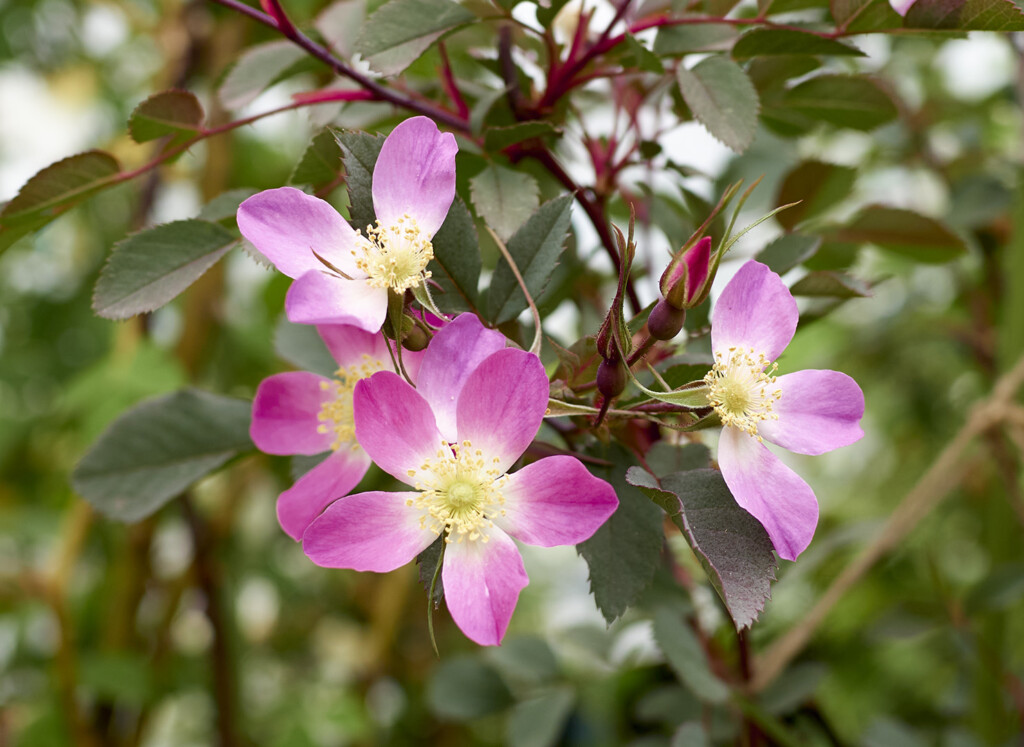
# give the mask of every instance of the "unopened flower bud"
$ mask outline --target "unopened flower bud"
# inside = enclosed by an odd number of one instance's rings
[[[710,270],[711,237],[705,236],[691,246],[683,248],[675,255],[663,274],[659,284],[661,292],[668,304],[678,309],[686,309],[695,307],[706,299],[712,278],[709,274]]]
[[[675,337],[683,327],[686,315],[685,309],[680,309],[673,306],[664,299],[660,299],[650,313],[647,324],[650,336],[657,340],[669,340]]]
[[[402,346],[406,349],[413,352],[417,352],[425,349],[430,341],[430,337],[424,329],[418,325],[415,325],[405,333],[402,340]]]
[[[617,397],[626,387],[626,373],[622,361],[617,358],[613,360],[604,359],[599,366],[596,376],[597,390],[608,400]]]

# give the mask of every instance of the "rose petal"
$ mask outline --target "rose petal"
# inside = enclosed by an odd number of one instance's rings
[[[434,458],[443,440],[436,427],[433,414],[427,402],[409,384],[396,374],[384,371],[356,383],[353,397],[357,440],[379,467],[406,484],[412,484],[416,481],[407,473],[411,470],[417,470],[426,460]]]
[[[496,459],[495,465],[502,472],[506,472],[532,442],[541,424],[548,403],[549,383],[542,364],[536,355],[515,349],[504,349],[492,354],[479,364],[466,380],[458,400],[456,414],[458,439],[460,443],[468,439],[475,449],[481,450],[488,460]]]
[[[329,504],[350,492],[364,476],[371,462],[363,449],[342,447],[299,478],[291,488],[280,494],[277,504],[277,516],[282,529],[295,540],[300,540],[306,528]]]
[[[363,280],[349,280],[317,271],[310,271],[296,279],[287,292],[285,304],[288,319],[294,323],[317,324],[348,324],[372,333],[379,331],[385,319],[387,307],[387,293],[385,289],[371,286]]]
[[[406,504],[418,494],[410,492],[385,492],[375,491],[347,496],[334,502],[308,526],[302,538],[304,552],[317,565],[334,568],[348,568],[360,571],[388,572],[409,563],[438,537],[435,533],[420,527],[421,511]]]
[[[513,541],[500,530],[492,529],[488,541],[469,541],[449,543],[446,548],[442,572],[442,579],[447,606],[454,621],[466,636],[480,645],[499,645],[506,631],[520,592],[529,583],[521,556]]]
[[[723,290],[714,307],[711,319],[712,350],[716,353],[725,354],[730,347],[753,348],[756,353],[763,353],[768,360],[774,360],[780,355],[792,338],[798,322],[798,310],[792,295],[779,276],[764,265],[755,261],[745,263]]]
[[[309,372],[286,372],[266,378],[260,384],[254,399],[250,436],[258,448],[265,453],[283,455],[301,454],[310,455],[321,453],[329,449],[334,437],[333,432],[319,433],[317,428],[321,424],[317,417],[323,404],[334,398],[333,388],[324,390],[320,383],[332,384],[330,379]]]
[[[352,252],[355,246],[356,233],[329,203],[290,187],[282,187],[261,192],[245,200],[237,210],[237,223],[242,234],[285,275],[296,278],[311,270],[322,270],[325,266],[313,255],[314,251],[347,274],[354,274],[355,268]]]
[[[415,219],[421,231],[432,237],[443,223],[455,195],[455,157],[458,147],[452,133],[441,133],[430,119],[423,117],[414,117],[399,124],[385,140],[374,168],[372,183],[372,195],[376,217],[383,226],[394,225],[406,214]]]
[[[777,377],[776,387],[782,391],[782,396],[773,405],[779,420],[766,420],[758,425],[759,433],[766,439],[791,451],[803,454],[815,455],[848,445],[860,439],[864,435],[859,423],[863,415],[865,406],[863,394],[856,382],[846,374],[830,370],[805,370]]]
[[[417,390],[430,404],[434,412],[439,429],[448,441],[456,441],[456,407],[459,395],[467,378],[485,358],[505,347],[505,337],[495,330],[486,329],[474,314],[463,313],[436,334],[426,350],[417,380]]]
[[[570,456],[551,456],[538,461],[509,476],[501,492],[505,500],[503,515],[494,517],[494,523],[513,537],[525,543],[547,547],[577,544],[586,540],[613,514],[619,503],[611,484],[591,475],[579,460]]]
[[[793,561],[809,545],[816,527],[818,516],[818,504],[812,489],[794,472],[754,437],[736,428],[725,427],[720,438],[718,459],[722,474],[737,503],[756,518],[763,525],[780,557]]]

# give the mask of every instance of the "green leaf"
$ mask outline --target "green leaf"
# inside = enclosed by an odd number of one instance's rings
[[[706,703],[723,704],[729,699],[730,693],[729,687],[710,670],[702,648],[693,631],[676,610],[663,607],[654,612],[654,637],[665,656],[669,665],[682,683],[698,698]]]
[[[136,142],[141,143],[169,135],[189,134],[197,132],[201,129],[205,115],[202,107],[197,98],[190,92],[179,90],[169,90],[154,94],[138,105],[131,115],[128,125],[130,135]]]
[[[507,247],[520,272],[531,295],[535,299],[539,297],[556,265],[558,257],[563,250],[570,226],[572,195],[565,195],[543,204],[509,240]],[[499,262],[492,277],[488,298],[488,318],[497,324],[512,320],[528,307],[528,303],[508,263],[503,258]]]
[[[471,198],[478,215],[487,223],[504,242],[521,226],[539,206],[539,188],[535,179],[529,174],[494,165],[490,165],[471,180]]]
[[[625,481],[625,468],[630,462],[630,457],[621,446],[613,446],[605,457],[614,463],[611,467],[587,466],[592,473],[612,484],[619,501],[618,509],[597,531],[592,537],[577,546],[577,551],[588,563],[591,590],[600,611],[609,624],[624,613],[640,596],[650,583],[657,568],[664,540],[661,512],[636,489]]]
[[[702,723],[698,721],[687,721],[679,726],[673,735],[670,743],[670,747],[712,747],[712,742],[710,736]]]
[[[766,265],[773,271],[781,275],[813,256],[822,243],[821,237],[797,234],[786,234],[776,239],[763,249],[756,257],[757,261]]]
[[[1024,14],[1018,6],[1008,0],[915,0],[904,17],[904,27],[910,29],[1001,31],[1024,31]]]
[[[746,33],[733,46],[731,54],[734,59],[747,59],[759,56],[791,55],[865,56],[861,50],[833,39],[824,38],[814,33],[794,29],[772,28],[757,28]]]
[[[450,312],[475,309],[478,301],[478,286],[481,269],[481,258],[478,237],[473,219],[461,198],[456,196],[442,225],[432,240],[434,259],[427,265],[433,280],[441,285],[441,295],[435,294],[433,298],[442,310]]]
[[[871,293],[869,286],[862,281],[842,273],[831,271],[812,271],[794,284],[790,289],[793,296],[844,298],[869,297]]]
[[[813,57],[797,55],[779,55],[753,59],[747,66],[747,73],[755,87],[762,95],[766,92],[782,89],[788,80],[806,75],[821,66],[820,61]]]
[[[670,518],[683,533],[729,612],[738,630],[747,627],[756,620],[771,592],[770,583],[774,578],[777,565],[772,545],[762,525],[736,503],[719,471],[702,469],[672,473],[658,480],[639,467],[631,467],[626,476],[627,482],[637,487],[667,512]]]
[[[238,240],[233,234],[217,224],[192,218],[156,226],[133,235],[117,243],[101,272],[92,298],[92,308],[99,316],[110,319],[123,319],[158,308],[176,297],[222,257]]]
[[[687,25],[665,26],[659,28],[655,37],[653,48],[654,54],[666,56],[679,56],[695,52],[727,49],[729,44],[739,35],[734,26],[727,24],[700,24],[698,25]]]
[[[882,249],[925,263],[944,263],[955,259],[966,253],[966,246],[961,238],[943,223],[908,210],[880,205],[872,205],[865,208],[847,225],[837,230],[831,238],[840,242],[870,243]]]
[[[66,158],[47,167],[30,178],[14,198],[5,204],[0,214],[0,250],[5,249],[18,238],[47,224],[64,212],[99,190],[112,186],[120,182],[120,165],[114,157],[103,151],[93,150]]]
[[[628,68],[634,67],[644,72],[648,72],[659,75],[664,74],[665,70],[663,65],[657,55],[649,49],[646,45],[631,34],[627,32],[625,36],[625,55],[622,59],[623,66]]]
[[[786,92],[781,100],[782,106],[814,120],[823,121],[838,126],[864,131],[868,131],[896,118],[898,110],[889,95],[876,83],[868,77],[827,74],[818,76],[803,82]]]
[[[552,682],[560,676],[558,662],[551,648],[542,638],[534,636],[518,636],[508,638],[498,647],[489,648],[485,652],[490,662],[494,664],[505,679],[515,685],[534,686]]]
[[[426,689],[426,701],[432,712],[442,719],[454,721],[466,721],[498,711],[511,704],[512,697],[507,687],[496,672],[477,657],[462,656],[457,658],[445,659],[435,666]]]
[[[203,206],[197,217],[201,220],[217,223],[229,221],[234,224],[238,206],[246,199],[256,193],[250,188],[237,188],[222,193],[212,199]]]
[[[401,72],[446,32],[473,21],[476,17],[470,10],[450,0],[389,0],[368,18],[361,30],[355,44],[355,51],[363,56],[374,70],[385,75],[395,75]]]
[[[554,135],[560,132],[552,123],[545,121],[528,121],[505,127],[492,127],[487,129],[484,134],[484,147],[489,152],[495,152],[500,151],[509,146],[528,139]]]
[[[575,704],[576,698],[573,689],[568,686],[562,686],[527,700],[517,703],[509,714],[505,744],[511,747],[550,747],[559,743]]]
[[[340,180],[342,169],[342,153],[337,139],[332,131],[325,129],[314,136],[287,182],[294,185],[308,185],[318,190]]]
[[[315,325],[291,323],[286,315],[282,314],[274,328],[273,341],[274,350],[277,356],[301,370],[308,371],[329,377],[333,376],[338,366],[316,329]]]
[[[351,131],[336,131],[334,134],[342,150],[342,158],[345,169],[345,180],[350,202],[350,217],[352,225],[360,230],[373,225],[376,219],[373,205],[371,187],[373,170],[385,138],[383,136]]]
[[[109,426],[77,465],[71,476],[72,487],[101,512],[117,520],[133,522],[150,515],[198,480],[221,466],[236,454],[253,448],[249,436],[251,402],[185,388],[175,393],[147,401],[123,414]]]
[[[346,59],[351,56],[356,37],[365,22],[366,3],[360,0],[337,0],[325,8],[314,20],[314,26],[335,54]]]
[[[794,168],[784,177],[775,201],[775,205],[797,204],[777,214],[776,219],[789,232],[803,221],[821,214],[850,195],[856,176],[856,169],[817,161],[805,161]]]
[[[227,109],[239,109],[252,102],[261,93],[272,84],[278,81],[286,71],[305,57],[306,52],[288,40],[278,40],[251,47],[243,53],[225,77],[218,90],[218,97],[222,105]]]
[[[903,20],[893,9],[888,0],[831,0],[830,7],[834,19],[837,25],[843,28],[848,32],[864,32],[898,28],[903,25]]]
[[[758,95],[752,83],[740,66],[723,56],[711,56],[701,61],[691,71],[679,66],[676,77],[683,98],[697,120],[718,140],[737,153],[744,151],[752,142],[756,131],[759,108]]]
[[[709,468],[711,464],[710,450],[704,444],[690,443],[682,445],[671,444],[665,441],[658,441],[648,451],[643,458],[647,466],[656,474],[663,474]]]

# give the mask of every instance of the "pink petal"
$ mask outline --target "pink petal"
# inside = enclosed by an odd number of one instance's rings
[[[337,364],[340,368],[345,368],[359,364],[364,361],[363,355],[368,355],[372,361],[385,360],[390,360],[381,340],[382,335],[365,331],[359,327],[347,324],[322,324],[317,326],[317,331]],[[383,359],[377,352],[383,352]]]
[[[419,469],[425,460],[434,458],[443,441],[436,427],[433,414],[427,402],[403,379],[392,372],[384,371],[357,382],[354,392],[354,409],[357,440],[377,465],[400,481],[410,484],[416,482],[407,472]]]
[[[710,236],[705,236],[683,257],[688,267],[686,297],[688,302],[693,301],[703,286],[708,277],[712,241]]]
[[[348,324],[372,333],[379,331],[385,319],[387,307],[387,293],[386,289],[371,286],[363,280],[349,280],[317,271],[311,271],[302,275],[293,282],[286,296],[285,306],[288,319],[294,323],[317,324]]]
[[[844,373],[830,370],[803,370],[777,378],[776,385],[782,392],[781,398],[774,403],[774,410],[779,419],[763,421],[758,427],[759,433],[768,440],[791,451],[803,454],[816,455],[854,443],[864,435],[859,423],[864,413],[865,405],[862,391],[855,381]]]
[[[505,338],[499,331],[486,329],[474,314],[464,313],[439,331],[431,341],[426,351],[417,381],[417,390],[430,404],[435,414],[439,429],[448,441],[454,442],[456,438],[456,407],[459,396],[467,378],[484,359],[505,347]]]
[[[494,523],[513,537],[528,544],[548,547],[577,544],[586,540],[613,514],[619,503],[611,484],[591,475],[579,460],[570,456],[552,456],[540,460],[511,475],[501,491],[505,499],[503,515],[494,517]]]
[[[382,225],[394,225],[405,213],[415,219],[420,229],[429,236],[433,236],[443,223],[455,195],[455,156],[458,149],[454,136],[450,133],[441,133],[430,119],[421,116],[411,118],[399,124],[385,140],[374,168],[372,183],[372,195],[376,216]]]
[[[308,455],[317,454],[328,450],[334,438],[333,432],[319,433],[317,429],[321,423],[317,418],[322,404],[335,398],[333,391],[321,389],[321,382],[331,383],[330,379],[309,372],[286,372],[266,378],[260,384],[254,399],[250,436],[258,448],[265,453],[283,455],[303,454]]]
[[[365,452],[358,448],[342,447],[297,480],[293,486],[280,495],[277,504],[277,514],[280,525],[289,536],[298,541],[309,524],[331,503],[351,491],[364,476],[371,462]]]
[[[520,592],[529,583],[521,556],[513,541],[500,530],[492,529],[488,541],[469,541],[449,543],[446,548],[442,572],[442,579],[447,606],[454,621],[467,637],[481,645],[499,645],[506,631]]]
[[[469,439],[474,449],[480,449],[488,459],[496,458],[499,469],[504,473],[526,449],[536,435],[548,404],[549,383],[542,364],[536,355],[515,349],[504,349],[492,354],[479,364],[466,380],[457,403],[457,431],[459,443]]]
[[[353,274],[355,270],[354,259],[351,253],[355,246],[356,233],[329,203],[290,187],[282,187],[261,192],[245,200],[237,210],[237,223],[242,234],[285,275],[296,278],[311,270],[322,270],[325,266],[314,256],[313,250],[346,274]]]
[[[780,277],[766,266],[755,261],[745,263],[723,290],[714,307],[711,319],[712,350],[716,353],[725,353],[730,347],[753,348],[756,353],[762,353],[770,360],[775,360],[790,342],[797,326],[798,312],[795,301]]]
[[[737,503],[756,518],[763,525],[780,557],[793,561],[809,545],[816,527],[818,516],[818,504],[812,489],[796,474],[754,437],[736,428],[726,426],[720,435],[718,460],[722,474]]]
[[[435,533],[420,527],[421,511],[406,504],[419,494],[412,492],[385,492],[375,491],[347,496],[334,502],[309,525],[302,537],[303,550],[314,563],[323,567],[348,568],[360,571],[388,572],[409,563],[438,537]]]

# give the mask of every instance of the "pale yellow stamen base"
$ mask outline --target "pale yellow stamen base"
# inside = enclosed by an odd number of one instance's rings
[[[763,353],[757,353],[751,348],[746,350],[731,346],[726,356],[720,352],[715,354],[716,360],[712,369],[704,378],[709,388],[709,402],[719,416],[724,426],[735,427],[762,441],[762,437],[758,434],[758,423],[769,419],[778,420],[778,415],[773,412],[774,402],[782,397],[782,389],[775,388],[777,364],[770,362]]]
[[[397,293],[403,293],[408,289],[417,287],[432,274],[424,269],[434,256],[431,241],[418,226],[416,220],[405,214],[394,224],[384,226],[378,221],[376,225],[366,227],[367,237],[360,236],[357,240],[357,248],[353,252],[357,268],[367,276],[367,281],[371,286],[391,289]]]

